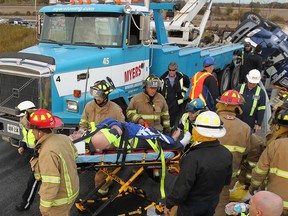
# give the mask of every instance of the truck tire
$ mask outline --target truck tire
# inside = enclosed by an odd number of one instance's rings
[[[219,92],[221,96],[225,91],[229,90],[230,86],[231,71],[229,67],[227,67],[222,71],[221,71],[218,77],[220,78],[218,78],[219,86]]]
[[[240,69],[240,65],[237,65],[237,66],[233,68],[233,70],[231,74],[231,81],[230,86],[231,84],[231,89],[235,89],[238,85],[239,83]]]
[[[248,19],[249,20],[253,21],[254,22],[260,26],[263,26],[264,21],[262,17],[258,14],[254,12],[246,12],[240,19],[241,22],[243,22],[243,21]]]

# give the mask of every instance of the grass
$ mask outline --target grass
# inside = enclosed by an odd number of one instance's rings
[[[23,49],[34,45],[38,43],[38,42],[36,38],[36,29],[29,28],[20,26],[4,24],[0,24],[0,52],[17,52]]]

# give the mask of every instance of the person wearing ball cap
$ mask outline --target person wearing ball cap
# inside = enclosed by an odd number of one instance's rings
[[[212,73],[214,69],[214,67],[215,61],[213,57],[209,56],[204,59],[203,64],[203,70],[196,73],[191,79],[192,86],[191,90],[189,94],[189,98],[192,100],[196,98],[199,98],[203,100],[209,109],[210,110],[214,111],[216,110],[215,106],[216,102],[216,100],[219,96],[219,88],[217,79]]]
[[[200,215],[213,216],[214,212],[219,200],[219,196],[221,191],[224,186],[230,184],[232,173],[232,155],[227,148],[220,144],[217,138],[223,137],[226,133],[226,131],[219,117],[215,112],[210,111],[206,111],[199,114],[194,122],[192,132],[194,139],[194,146],[189,149],[189,151],[184,154],[180,161],[180,171],[177,179],[173,187],[166,200],[166,206],[164,210],[166,216],[170,214],[170,209],[177,204],[178,207],[177,212],[177,216]]]
[[[246,77],[247,79],[247,83],[244,83],[238,86],[236,89],[242,96],[243,97],[245,102],[241,106],[241,108],[243,112],[239,117],[240,119],[248,124],[253,132],[257,132],[261,127],[261,126],[266,108],[266,100],[265,93],[258,84],[261,80],[261,76],[260,71],[256,69],[251,69],[253,70],[250,70]]]

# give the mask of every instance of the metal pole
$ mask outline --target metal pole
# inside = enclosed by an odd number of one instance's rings
[[[241,5],[240,0],[239,1],[238,10],[239,16],[238,21],[238,25],[240,25],[240,18],[241,14],[240,5],[240,3]]]

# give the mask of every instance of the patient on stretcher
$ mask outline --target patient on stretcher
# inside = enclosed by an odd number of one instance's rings
[[[121,123],[113,118],[108,118],[100,122],[97,126],[97,132],[92,136],[91,141],[96,152],[101,154],[104,149],[109,149],[122,148],[128,142],[127,149],[153,149],[158,148],[158,145],[164,149],[183,149],[190,141],[190,137],[185,136],[181,138],[181,129],[176,129],[172,136],[168,136],[164,134],[152,127],[147,128],[141,125],[129,122]]]

